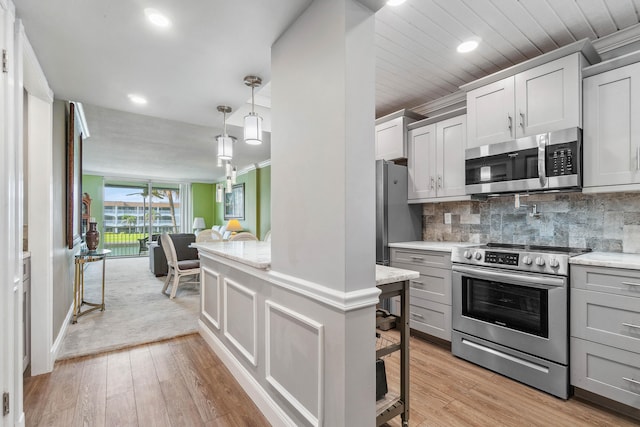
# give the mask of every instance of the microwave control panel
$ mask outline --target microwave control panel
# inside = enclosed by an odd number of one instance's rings
[[[547,176],[557,176],[572,175],[577,173],[576,157],[577,151],[577,145],[576,141],[571,143],[563,144],[555,146],[553,145],[547,147]]]

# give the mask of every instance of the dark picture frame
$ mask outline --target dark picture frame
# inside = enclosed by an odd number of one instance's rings
[[[82,225],[81,221],[82,203],[82,146],[83,136],[81,132],[76,132],[76,126],[75,107],[74,103],[69,103],[69,112],[67,124],[67,148],[66,152],[67,156],[66,163],[67,170],[66,181],[66,239],[68,248],[71,249],[76,245],[80,243],[82,239]]]
[[[233,185],[231,193],[225,193],[224,198],[224,219],[227,220],[232,219],[245,220],[245,192],[244,183]]]

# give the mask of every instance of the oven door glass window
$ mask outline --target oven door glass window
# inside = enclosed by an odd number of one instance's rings
[[[542,337],[548,338],[548,290],[466,277],[463,276],[462,309],[464,316],[473,318]]]

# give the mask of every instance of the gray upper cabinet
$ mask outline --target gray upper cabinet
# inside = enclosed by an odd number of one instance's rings
[[[428,124],[419,125],[425,121],[429,122],[436,119],[428,119],[410,126],[408,148],[408,198],[410,202],[427,202],[431,199],[441,200],[445,198],[458,200],[465,195],[464,152],[466,148],[466,133],[467,115],[459,115]]]
[[[640,63],[636,63],[585,78],[583,83],[584,97],[584,129],[583,140],[584,162],[584,183],[585,191],[640,190],[640,115]]]
[[[467,95],[468,133],[467,148],[476,147],[506,141],[511,139],[573,127],[581,127],[581,71],[584,59],[581,53],[573,54],[554,60],[469,91]]]
[[[394,160],[407,158],[407,125],[424,117],[408,110],[401,110],[376,120],[375,133],[375,140],[376,160]]]
[[[514,77],[512,76],[471,91],[467,95],[468,127],[468,137],[467,144],[468,148],[476,147],[509,140],[514,138],[514,114],[515,106]]]

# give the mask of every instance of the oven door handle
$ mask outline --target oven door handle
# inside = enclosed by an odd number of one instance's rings
[[[519,273],[504,272],[487,269],[480,267],[469,267],[458,265],[453,265],[452,271],[464,274],[465,276],[483,280],[487,280],[536,288],[543,289],[561,288],[566,286],[566,278],[562,277],[548,277],[540,275],[531,275],[525,272]]]

